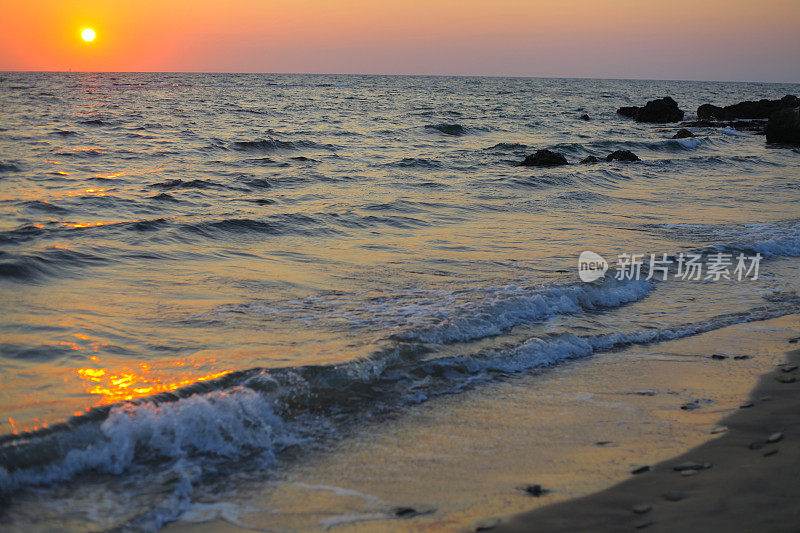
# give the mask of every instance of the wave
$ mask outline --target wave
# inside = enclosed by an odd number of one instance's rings
[[[426,169],[439,168],[443,165],[439,161],[422,158],[408,157],[388,164],[387,166],[402,168],[415,168]]]
[[[32,281],[47,277],[82,274],[85,269],[96,266],[107,265],[113,261],[104,256],[59,248],[48,248],[41,251],[24,253],[0,251],[0,280],[19,282],[20,281]]]
[[[138,466],[151,473],[172,469],[183,472],[189,464],[219,472],[229,465],[253,458],[255,468],[271,468],[278,454],[295,444],[330,435],[340,424],[349,424],[408,405],[423,402],[434,396],[456,393],[483,382],[613,350],[687,337],[742,323],[765,320],[800,311],[800,300],[796,296],[773,305],[717,316],[696,322],[644,329],[632,332],[582,336],[568,334],[531,338],[512,348],[424,360],[420,354],[396,349],[376,354],[373,358],[339,365],[269,369],[257,368],[231,373],[216,380],[201,382],[153,397],[98,408],[44,430],[0,437],[0,494],[8,494],[25,487],[41,486],[67,481],[87,472],[120,475]]]
[[[0,161],[0,172],[14,172],[21,171],[21,169],[17,164],[8,162],[4,162]]]
[[[80,125],[81,124],[92,126],[103,126],[110,125],[110,123],[100,119],[93,119],[89,120],[79,121]]]
[[[277,139],[272,138],[268,139],[261,139],[253,141],[236,141],[232,143],[233,150],[246,151],[268,152],[284,150],[288,151],[304,149],[310,149],[335,150],[334,145],[315,143],[317,142],[303,140],[295,141],[284,141]]]
[[[557,315],[565,315],[600,309],[616,307],[645,298],[652,288],[652,283],[643,280],[618,281],[612,277],[601,283],[577,283],[532,291],[515,287],[506,288],[494,291],[489,299],[474,305],[468,305],[438,323],[396,334],[397,339],[430,343],[447,343],[473,340],[501,334],[517,325],[538,321]]]
[[[790,219],[771,223],[731,225],[714,225],[685,223],[652,225],[648,227],[668,234],[673,238],[677,237],[703,243],[705,251],[712,252],[723,251],[731,253],[760,253],[766,257],[800,257],[800,219]]]
[[[444,124],[428,125],[423,126],[428,129],[436,130],[444,134],[452,136],[459,136],[463,135],[467,133],[467,129],[459,124],[446,124],[442,123]]]

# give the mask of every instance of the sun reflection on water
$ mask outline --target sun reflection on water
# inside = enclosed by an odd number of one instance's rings
[[[86,383],[86,393],[100,397],[100,404],[110,404],[172,391],[199,381],[205,381],[221,377],[228,373],[228,370],[203,374],[202,369],[209,365],[209,361],[198,362],[192,359],[188,361],[175,361],[155,365],[141,363],[136,367],[126,367],[118,369],[105,368],[100,366],[80,368],[76,370],[77,375]],[[180,368],[181,377],[177,380],[175,375]],[[98,357],[92,357],[92,361],[99,363]]]

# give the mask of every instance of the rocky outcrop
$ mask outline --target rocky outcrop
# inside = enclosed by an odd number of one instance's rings
[[[723,107],[710,104],[704,104],[698,107],[697,112],[698,119],[724,120],[747,119],[768,119],[774,113],[783,108],[791,108],[800,106],[800,98],[793,95],[787,95],[782,98],[775,100],[763,99],[756,101],[745,101]]]
[[[568,163],[564,155],[545,149],[539,150],[534,154],[527,156],[521,164],[524,166],[543,167],[550,167],[567,165]]]
[[[615,161],[622,161],[626,162],[641,161],[633,152],[626,150],[616,150],[603,159],[597,157],[593,155],[587,157],[580,161],[581,164],[588,164],[599,163],[604,161],[608,162]]]
[[[580,118],[585,121],[587,121],[591,120],[590,116],[587,114],[582,114]]]
[[[786,107],[774,113],[769,119],[766,129],[766,139],[768,143],[782,143],[800,145],[800,107]]]
[[[633,106],[629,107],[622,107],[617,110],[617,113],[624,116],[631,117],[638,122],[656,123],[677,122],[683,120],[684,115],[684,111],[680,110],[675,100],[669,97],[659,99],[650,101],[644,106],[640,107]]]
[[[641,161],[635,154],[628,150],[617,150],[610,154],[606,157],[606,161],[622,161],[626,162]]]
[[[695,135],[690,131],[688,129],[682,128],[671,138],[674,139],[679,139],[695,137]]]
[[[630,118],[634,118],[637,112],[640,108],[636,106],[624,106],[617,109],[617,114]]]
[[[704,120],[682,122],[680,126],[687,127],[702,127],[717,128],[730,127],[740,131],[749,131],[758,134],[764,134],[765,132],[766,121],[758,119],[751,120],[719,121],[704,119]]]

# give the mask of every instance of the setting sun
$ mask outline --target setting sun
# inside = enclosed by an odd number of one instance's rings
[[[89,28],[87,28],[82,31],[81,35],[84,41],[90,42],[94,40],[96,35],[94,30]]]

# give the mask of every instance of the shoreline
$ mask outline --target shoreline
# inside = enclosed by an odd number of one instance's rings
[[[566,364],[453,397],[445,397],[412,408],[395,419],[364,426],[338,443],[289,465],[276,476],[254,476],[223,498],[233,506],[223,513],[203,508],[167,525],[164,532],[193,532],[267,530],[366,532],[373,531],[461,531],[498,523],[497,517],[515,517],[520,513],[597,494],[629,479],[632,469],[667,461],[716,437],[711,433],[728,414],[737,413],[760,377],[785,359],[786,339],[799,334],[798,314],[762,321],[735,325],[699,335],[649,346],[634,347]],[[539,484],[550,492],[537,499],[521,489],[528,484]],[[403,516],[397,515],[397,509],[409,510]]]
[[[800,349],[794,348],[786,353],[786,362],[760,377],[747,402],[720,422],[728,429],[721,436],[694,448],[679,456],[651,466],[649,470],[602,491],[581,498],[555,503],[503,519],[495,526],[495,519],[485,520],[483,529],[501,532],[554,531],[616,531],[635,530],[658,531],[796,531],[800,521],[800,487],[797,481],[800,450],[796,444],[800,439]]]

